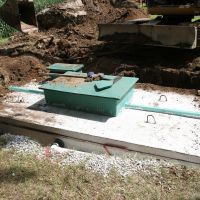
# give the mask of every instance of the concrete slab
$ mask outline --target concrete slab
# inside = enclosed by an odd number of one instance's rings
[[[45,133],[54,133],[61,136],[70,138],[69,140],[77,140],[85,142],[94,143],[108,147],[113,147],[127,151],[136,151],[149,154],[171,158],[192,162],[200,164],[200,120],[169,115],[165,114],[153,113],[156,120],[156,124],[145,123],[147,116],[152,113],[125,109],[116,117],[109,117],[69,110],[65,109],[46,105],[43,95],[14,92],[8,95],[3,103],[0,107],[0,129],[5,128],[6,124],[28,129],[31,131],[39,130]],[[137,88],[132,99],[132,103],[137,104],[160,106],[160,107],[182,109],[190,111],[200,111],[199,103],[199,99],[191,95],[182,95],[166,91],[167,101],[158,101],[161,94],[159,91],[148,92]],[[81,146],[79,142],[75,142],[71,147],[80,150],[84,149],[87,152],[87,146]],[[33,84],[28,86],[35,87]]]

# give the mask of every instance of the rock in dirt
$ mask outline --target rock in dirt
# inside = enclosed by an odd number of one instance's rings
[[[10,77],[8,71],[4,68],[0,68],[0,85],[4,85],[9,83],[10,79]]]
[[[81,23],[87,13],[84,7],[84,5],[82,1],[80,0],[68,0],[63,3],[56,5],[53,6],[46,9],[45,9],[38,14],[37,17],[39,29],[47,29],[51,27],[59,28],[68,25],[66,24],[71,24],[75,23],[76,24]]]

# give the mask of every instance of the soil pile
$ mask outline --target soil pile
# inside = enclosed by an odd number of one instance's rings
[[[19,33],[13,36],[8,44],[3,46],[0,49],[0,55],[13,55],[15,56],[25,54],[30,54],[46,62],[46,64],[57,62],[83,63],[85,64],[93,62],[94,58],[96,58],[96,51],[100,51],[103,47],[104,42],[98,41],[98,24],[103,23],[114,23],[127,21],[129,19],[142,18],[147,16],[143,11],[135,8],[113,7],[109,1],[103,0],[71,0],[64,3],[52,6],[38,14],[38,19],[39,27],[44,30],[30,35]],[[81,12],[86,12],[86,15],[81,15],[81,21],[77,14],[77,20],[74,20],[76,12]],[[70,2],[75,2],[72,8]],[[62,22],[65,18],[65,23]],[[44,29],[49,29],[45,31]]]
[[[13,83],[14,84],[22,84],[33,79],[40,80],[38,79],[42,79],[39,75],[40,71],[41,73],[45,71],[45,67],[40,60],[32,56],[23,56],[15,57],[1,56],[0,59],[1,60],[0,65],[0,85],[1,97],[5,91],[5,88],[9,85]]]
[[[18,34],[12,37],[9,44],[5,45],[0,48],[0,55],[18,56],[21,55],[31,55],[40,59],[47,65],[57,62],[74,63],[81,63],[85,64],[85,71],[104,72],[102,73],[128,76],[135,76],[139,77],[141,82],[152,83],[167,86],[171,86],[189,88],[195,88],[199,89],[200,83],[200,50],[185,50],[165,48],[149,47],[140,47],[132,45],[105,43],[98,40],[98,24],[105,23],[113,23],[124,22],[130,19],[144,18],[148,16],[141,10],[135,8],[117,7],[113,7],[109,1],[103,0],[73,0],[65,2],[77,2],[82,4],[77,4],[77,8],[70,9],[69,4],[61,4],[50,7],[38,15],[40,27],[44,30],[30,35]],[[81,13],[86,12],[74,20],[76,12]],[[63,9],[63,5],[67,5],[67,8]],[[59,19],[62,22],[59,24]],[[65,18],[65,23],[63,23]]]
[[[90,27],[89,31],[93,30],[94,34],[99,23],[113,23],[130,19],[134,19],[148,17],[142,10],[134,8],[126,8],[123,6],[124,2],[120,2],[121,6],[119,5],[115,7],[107,0],[69,0],[57,5],[52,6],[40,12],[37,16],[38,24],[40,29],[61,28],[71,24],[75,26],[79,24],[85,25],[82,28],[83,32],[88,32],[88,27]]]
[[[52,27],[56,28],[60,28],[72,23],[77,24],[82,23],[84,19],[87,14],[83,4],[81,0],[68,0],[68,1],[53,6],[43,10],[37,16],[37,18],[39,29],[48,29]]]

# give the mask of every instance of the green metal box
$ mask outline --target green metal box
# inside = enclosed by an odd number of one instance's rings
[[[63,105],[67,108],[77,110],[86,111],[86,112],[99,114],[111,116],[116,116],[121,110],[125,104],[129,102],[134,90],[134,86],[138,79],[138,78],[127,77],[123,77],[115,83],[113,83],[112,87],[102,90],[101,91],[97,90],[95,86],[98,81],[86,82],[84,81],[88,74],[82,73],[77,73],[70,72],[64,74],[75,76],[79,76],[82,78],[66,77],[61,77],[57,78],[52,81],[41,86],[44,91],[45,97],[47,103],[53,105]],[[105,79],[115,80],[116,76],[106,76]]]

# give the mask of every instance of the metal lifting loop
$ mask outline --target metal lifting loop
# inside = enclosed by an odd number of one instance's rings
[[[23,97],[19,97],[18,95],[16,102],[17,103],[24,103],[24,98]]]
[[[153,115],[149,115],[148,114],[146,123],[155,124],[156,124],[156,121],[154,116]],[[149,122],[152,121],[148,119],[152,118],[153,120],[153,122]]]
[[[163,101],[167,102],[167,98],[166,95],[160,95],[159,101],[162,102],[160,101],[164,102]],[[164,99],[164,100],[161,99],[165,98]]]

